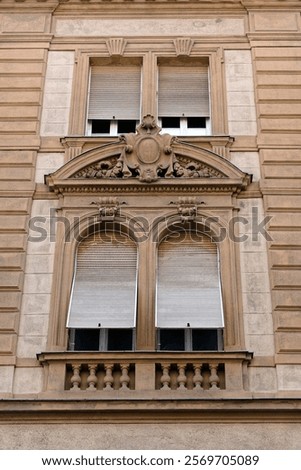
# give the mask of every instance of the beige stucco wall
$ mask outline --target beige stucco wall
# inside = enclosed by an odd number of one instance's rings
[[[205,422],[201,424],[185,423],[179,424],[125,424],[85,423],[77,424],[69,422],[65,424],[49,423],[9,425],[0,425],[0,431],[2,436],[0,448],[5,449],[73,449],[77,450],[84,449],[97,449],[101,450],[110,449],[179,449],[183,450],[196,449],[284,449],[299,449],[301,436],[301,424],[285,423],[260,423],[247,424],[229,423],[221,424]]]
[[[49,51],[48,58],[44,89],[44,94],[41,121],[41,127],[40,132],[41,136],[50,136],[54,135],[61,136],[68,134],[69,117],[71,96],[74,61],[74,51]]]
[[[187,35],[195,36],[200,35],[209,36],[218,34],[228,36],[232,36],[234,30],[237,35],[243,35],[245,31],[244,18],[178,18],[174,19],[148,18],[107,19],[100,18],[94,19],[71,19],[57,18],[55,24],[55,34],[61,36],[84,36],[88,37],[95,36],[118,36],[141,36],[145,37],[156,36],[165,36],[174,35],[175,30],[178,36]]]
[[[227,98],[228,120],[229,131],[230,135],[257,135],[256,113],[255,104],[254,85],[252,61],[251,52],[247,50],[225,50],[225,66],[226,78]]]

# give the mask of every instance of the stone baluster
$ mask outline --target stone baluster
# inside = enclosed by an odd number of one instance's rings
[[[217,389],[219,388],[218,384],[219,385],[220,380],[217,373],[218,365],[217,363],[211,363],[210,365],[209,363],[210,374],[209,381],[211,390],[212,389]]]
[[[166,363],[162,363],[161,365],[163,373],[160,380],[162,385],[161,390],[170,390],[170,381],[171,381],[169,373],[170,368],[170,364]]]
[[[106,373],[104,379],[104,383],[105,385],[104,390],[113,390],[113,384],[114,380],[112,371],[113,371],[114,364],[112,363],[108,364],[104,364],[105,371]]]
[[[88,386],[87,390],[90,391],[96,391],[97,379],[96,373],[97,365],[98,364],[89,364],[88,367],[89,371],[89,375],[87,379]]]
[[[129,387],[130,378],[128,374],[129,366],[128,362],[127,364],[120,364],[121,370],[122,373],[120,378],[121,388],[122,390],[126,390],[130,388]]]
[[[185,372],[186,365],[184,364],[179,364],[177,365],[178,369],[178,375],[177,379],[178,387],[179,390],[186,390],[186,384],[187,380]]]
[[[72,374],[71,381],[72,386],[71,389],[72,391],[76,391],[80,390],[81,378],[80,374],[81,366],[80,364],[72,364],[73,376]]]
[[[194,389],[200,390],[201,389],[202,389],[203,378],[201,372],[202,368],[202,364],[193,364],[194,374],[193,381],[194,385]]]

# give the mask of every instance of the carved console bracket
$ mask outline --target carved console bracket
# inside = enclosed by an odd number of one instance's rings
[[[177,206],[178,212],[180,216],[182,222],[184,223],[188,221],[192,221],[195,220],[197,213],[197,209],[196,198],[194,197],[180,197],[178,200]]]
[[[114,197],[105,197],[103,198],[99,198],[98,201],[94,201],[90,204],[96,205],[98,208],[100,217],[100,221],[114,221],[116,215],[119,207],[119,203],[118,198]]]

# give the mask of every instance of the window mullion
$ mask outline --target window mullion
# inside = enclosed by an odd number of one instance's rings
[[[181,117],[180,120],[180,133],[183,134],[187,134],[187,117]]]
[[[157,59],[153,52],[148,52],[143,59],[141,82],[141,117],[150,114],[154,116],[158,116],[157,102],[158,84],[158,80]]]
[[[138,287],[137,304],[138,305],[137,312],[136,341],[136,348],[139,350],[154,350],[156,345],[155,322],[155,299],[156,269],[156,246],[152,239],[148,239],[138,245],[139,252],[138,255],[138,279],[137,283]],[[139,288],[140,285],[143,288]]]
[[[70,328],[69,335],[69,344],[68,346],[69,350],[74,351],[75,349],[75,335],[76,331],[73,327],[71,330]]]
[[[108,330],[106,329],[100,329],[99,332],[99,350],[101,351],[105,351],[107,350],[108,336]]]
[[[193,350],[192,343],[192,330],[191,328],[187,328],[183,331],[185,331],[185,351],[191,351]]]
[[[110,123],[110,135],[115,136],[117,136],[118,132],[118,121],[116,120],[111,120]]]

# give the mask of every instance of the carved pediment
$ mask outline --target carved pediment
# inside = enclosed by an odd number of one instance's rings
[[[72,186],[75,191],[114,191],[117,185],[124,187],[129,186],[134,190],[145,191],[147,187],[151,188],[155,184],[158,191],[168,187],[176,189],[178,184],[187,186],[191,185],[199,191],[206,190],[224,190],[238,191],[244,187],[250,182],[251,178],[237,168],[224,158],[206,149],[182,142],[175,137],[168,134],[161,134],[160,129],[152,116],[147,115],[137,128],[136,133],[131,133],[120,136],[118,141],[103,145],[80,154],[54,173],[46,178],[47,182],[51,188],[61,191],[71,191]]]
[[[222,178],[226,177],[223,173],[206,164],[198,162],[188,157],[181,156],[177,157],[173,149],[173,145],[176,141],[176,138],[167,134],[160,135],[160,129],[156,124],[153,117],[149,115],[144,118],[142,123],[137,129],[137,133],[132,133],[121,136],[119,140],[125,144],[119,157],[115,156],[109,159],[101,160],[87,166],[73,175],[74,178],[108,179],[138,178],[140,182],[150,183],[156,181],[161,178]]]

